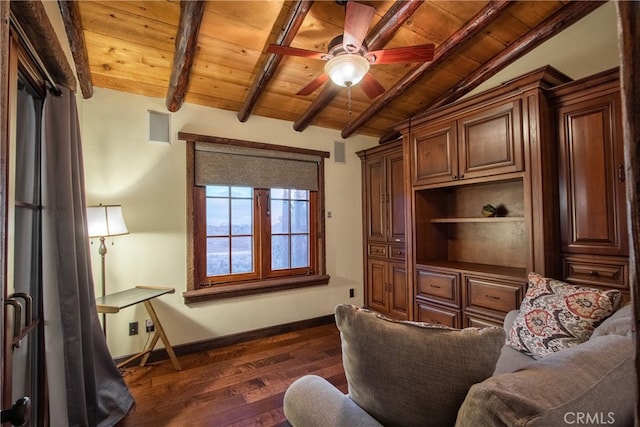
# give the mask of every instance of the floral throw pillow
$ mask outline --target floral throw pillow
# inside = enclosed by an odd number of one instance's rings
[[[529,287],[520,307],[520,312],[513,323],[507,341],[508,345],[515,349],[538,359],[563,349],[575,346],[589,339],[596,327],[619,308],[621,294],[616,290],[603,290],[573,285],[557,280],[543,277],[536,273],[529,273]]]

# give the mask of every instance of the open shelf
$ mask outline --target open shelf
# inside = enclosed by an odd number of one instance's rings
[[[530,239],[524,205],[524,183],[521,178],[482,183],[416,190],[414,194],[415,208],[415,241],[416,245],[415,258],[418,264],[433,264],[433,259],[439,265],[454,268],[463,266],[471,271],[476,268],[480,271],[499,271],[503,266],[511,277],[522,277],[529,260]],[[501,211],[502,215],[494,217],[485,217],[481,215],[482,207],[490,203]]]
[[[506,222],[524,222],[526,218],[522,217],[464,217],[456,218],[446,217],[444,218],[431,218],[430,221],[432,223],[475,223]]]

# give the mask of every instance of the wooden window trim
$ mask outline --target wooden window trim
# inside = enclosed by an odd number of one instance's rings
[[[260,143],[179,132],[178,138],[186,141],[187,184],[187,272],[187,285],[183,295],[185,304],[193,303],[294,289],[329,284],[330,276],[326,274],[326,248],[324,214],[324,158],[329,158],[329,153],[320,151]],[[198,227],[206,227],[206,225],[198,222],[196,211],[198,204],[204,202],[205,193],[201,187],[195,186],[195,142],[205,142],[234,145],[315,155],[320,157],[320,163],[318,167],[318,189],[315,208],[316,220],[317,245],[312,245],[311,250],[317,263],[314,270],[315,274],[300,276],[275,277],[258,280],[249,280],[239,283],[217,284],[213,286],[200,287],[196,285],[198,270],[201,278],[206,276],[206,266],[195,255],[197,250],[203,250],[195,246],[204,244],[193,238]]]

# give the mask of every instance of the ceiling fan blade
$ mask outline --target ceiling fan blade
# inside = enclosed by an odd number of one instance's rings
[[[433,60],[435,46],[432,44],[424,44],[420,45],[372,51],[368,52],[365,56],[374,64],[384,64],[408,62],[427,62]]]
[[[329,76],[325,73],[318,76],[308,84],[299,91],[296,95],[300,95],[304,96],[309,95],[312,93],[329,79]]]
[[[367,73],[359,84],[364,92],[368,98],[372,99],[377,97],[385,92],[384,87],[369,73]]]
[[[267,47],[266,52],[275,54],[296,56],[308,58],[319,59],[325,59],[325,53],[321,52],[312,51],[303,49],[286,46],[272,44]]]
[[[352,1],[348,1],[346,7],[343,41],[343,46],[348,52],[355,53],[359,50],[366,35],[375,11],[373,7]]]

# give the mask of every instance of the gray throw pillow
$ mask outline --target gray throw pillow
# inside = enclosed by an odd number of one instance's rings
[[[338,305],[335,309],[336,323],[341,333],[343,360],[350,398],[382,424],[388,427],[399,426],[409,427],[414,426],[451,426],[455,423],[457,412],[471,386],[492,375],[505,340],[505,331],[500,327],[455,329],[415,322],[392,321],[373,312],[348,305]]]

